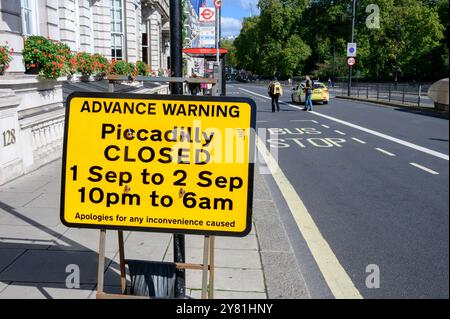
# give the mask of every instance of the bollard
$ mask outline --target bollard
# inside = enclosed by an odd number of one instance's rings
[[[366,92],[366,99],[370,98],[369,97],[369,86],[367,83]]]
[[[405,89],[406,85],[403,86],[402,97],[402,104],[404,104],[405,100]]]
[[[376,87],[376,99],[378,102],[379,98],[379,84],[377,84]]]
[[[418,88],[418,107],[420,107],[421,101],[421,87],[423,86],[419,85]]]
[[[388,91],[389,89],[388,96],[388,101],[391,101],[391,83],[389,83],[389,86]]]

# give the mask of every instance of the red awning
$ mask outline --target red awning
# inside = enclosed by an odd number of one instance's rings
[[[212,57],[216,55],[218,51],[214,48],[184,48],[182,53],[185,53],[191,56],[195,57],[199,57],[203,56],[208,57]],[[219,50],[219,54],[222,55],[228,53],[228,49],[220,48]]]

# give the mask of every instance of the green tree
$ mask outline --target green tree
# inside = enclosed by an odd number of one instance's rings
[[[259,23],[259,16],[245,18],[243,22],[243,26],[239,35],[235,40],[234,43],[236,49],[237,67],[245,69],[255,73],[259,70],[260,60],[260,44],[259,40],[260,36]]]
[[[221,40],[221,48],[224,48],[228,50],[228,52],[226,56],[226,66],[235,67],[237,66],[236,49],[232,40],[227,40],[229,39],[225,40]]]

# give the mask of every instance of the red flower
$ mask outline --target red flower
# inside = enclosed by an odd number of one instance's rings
[[[38,49],[34,49],[34,53],[38,53],[40,51]]]
[[[36,65],[34,63],[30,65],[32,68],[36,67]]]

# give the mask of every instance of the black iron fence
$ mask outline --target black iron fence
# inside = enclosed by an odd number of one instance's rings
[[[434,107],[433,101],[429,98],[427,93],[431,83],[418,83],[410,82],[406,83],[386,82],[375,83],[353,82],[351,89],[350,96],[370,100],[385,101],[420,107]],[[335,95],[348,96],[348,86],[347,82],[339,82],[334,84],[331,90]]]

